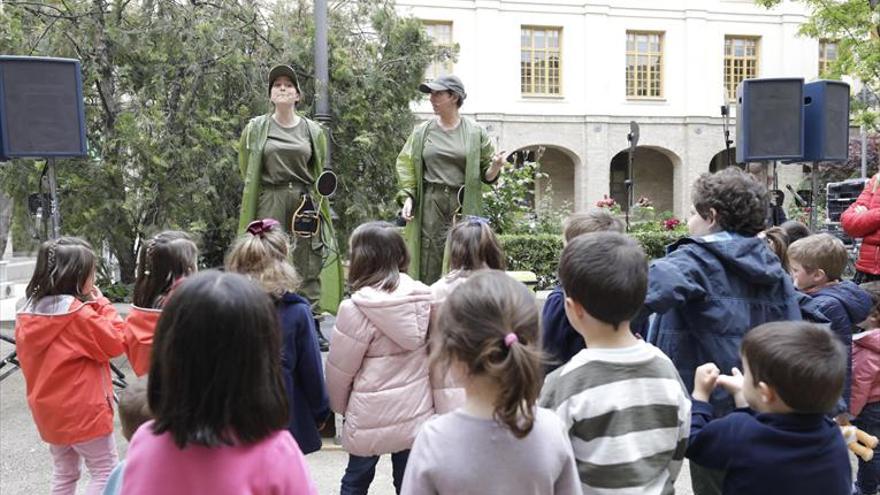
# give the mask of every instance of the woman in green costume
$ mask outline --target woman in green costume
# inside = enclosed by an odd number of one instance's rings
[[[242,133],[239,150],[239,165],[244,184],[238,233],[243,233],[251,221],[262,218],[273,218],[280,222],[286,232],[290,232],[293,215],[300,207],[306,197],[312,200],[320,218],[318,233],[309,237],[295,235],[295,247],[292,254],[292,261],[302,280],[301,294],[311,302],[314,312],[325,311],[335,313],[341,299],[343,283],[341,266],[332,225],[328,201],[318,194],[314,184],[323,170],[327,149],[327,138],[320,125],[296,113],[296,106],[302,95],[296,74],[289,65],[277,65],[270,70],[268,77],[269,96],[274,108],[272,112],[251,119]]]
[[[430,95],[430,99],[436,118],[418,124],[410,135],[398,157],[396,165],[399,184],[397,199],[402,208],[401,215],[407,223],[404,234],[411,254],[410,275],[427,284],[435,282],[442,275],[446,237],[457,213],[464,215],[482,215],[481,187],[483,182],[491,184],[496,180],[503,164],[504,152],[495,153],[494,147],[485,130],[471,119],[460,116],[459,109],[467,96],[461,80],[453,75],[446,75],[419,86],[419,90]],[[459,205],[458,192],[463,186],[463,202]]]

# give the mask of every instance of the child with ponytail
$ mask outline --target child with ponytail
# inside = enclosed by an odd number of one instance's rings
[[[124,324],[111,304],[94,284],[97,260],[95,253],[86,241],[73,237],[62,237],[42,243],[38,254],[35,270],[26,290],[28,299],[17,315],[15,329],[16,349],[26,383],[28,403],[41,438],[48,443],[53,460],[52,494],[75,494],[83,460],[92,477],[85,494],[99,495],[118,459],[113,436],[113,396],[109,360],[125,352],[122,331]]]
[[[164,231],[143,243],[139,251],[135,285],[131,310],[126,320],[125,339],[127,348],[126,353],[133,370],[137,376],[145,376],[149,370],[151,352],[155,330],[163,306],[171,293],[183,279],[197,270],[198,248],[186,233],[178,231]]]
[[[290,249],[288,237],[277,220],[269,218],[250,222],[245,233],[236,242],[229,253],[226,263],[227,270],[245,275],[258,284],[273,300],[279,319],[281,331],[281,352],[282,374],[287,394],[290,415],[288,428],[304,454],[319,450],[323,444],[317,427],[332,417],[324,381],[323,367],[309,302],[295,292],[300,287],[300,279],[293,265],[288,261]]]
[[[533,292],[501,271],[485,270],[472,275],[452,293],[441,307],[437,320],[437,331],[432,341],[432,359],[459,369],[464,378],[467,397],[464,406],[450,413],[433,418],[422,427],[411,452],[403,486],[403,494],[482,494],[486,493],[523,494],[580,494],[581,490],[570,444],[561,421],[551,411],[535,407],[543,378],[539,336],[538,311]]]

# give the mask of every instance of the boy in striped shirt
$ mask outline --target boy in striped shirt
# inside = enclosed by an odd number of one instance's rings
[[[571,439],[584,494],[671,494],[683,459],[689,433],[691,402],[677,371],[671,361],[658,349],[636,338],[630,330],[629,321],[643,305],[647,288],[647,263],[644,251],[633,239],[618,233],[598,232],[578,236],[563,249],[559,269],[559,277],[565,293],[565,312],[573,327],[584,337],[587,347],[547,377],[541,394],[540,405],[555,410],[566,426]]]

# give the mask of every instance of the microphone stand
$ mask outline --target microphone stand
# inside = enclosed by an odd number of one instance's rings
[[[730,110],[729,102],[721,105],[721,115],[723,118],[723,131],[727,162],[728,167],[733,164],[732,158],[730,152],[730,147],[733,142],[730,138],[729,118]]]
[[[626,136],[629,143],[628,153],[627,178],[625,182],[627,207],[625,211],[625,219],[626,231],[630,232],[630,210],[633,204],[633,194],[634,190],[633,173],[633,168],[634,156],[639,137],[639,125],[634,121],[630,121],[630,133]]]

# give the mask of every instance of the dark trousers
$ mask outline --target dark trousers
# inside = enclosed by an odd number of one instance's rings
[[[691,481],[694,495],[721,495],[724,476],[724,471],[706,468],[699,465],[693,462],[689,463],[691,477]]]
[[[380,456],[369,456],[365,457],[349,454],[349,461],[341,482],[340,495],[367,495],[369,487],[375,475],[375,468]],[[404,474],[410,450],[406,450],[391,454],[394,487],[396,493],[400,493]]]
[[[880,280],[880,275],[871,274],[857,270],[852,280],[856,284],[860,284]]]
[[[880,444],[874,450],[874,458],[869,462],[864,462],[860,457],[858,460],[858,471],[856,479],[856,485],[859,495],[873,495],[877,494],[880,487]],[[874,402],[866,405],[853,423],[862,430],[874,436],[880,436],[880,402]]]

